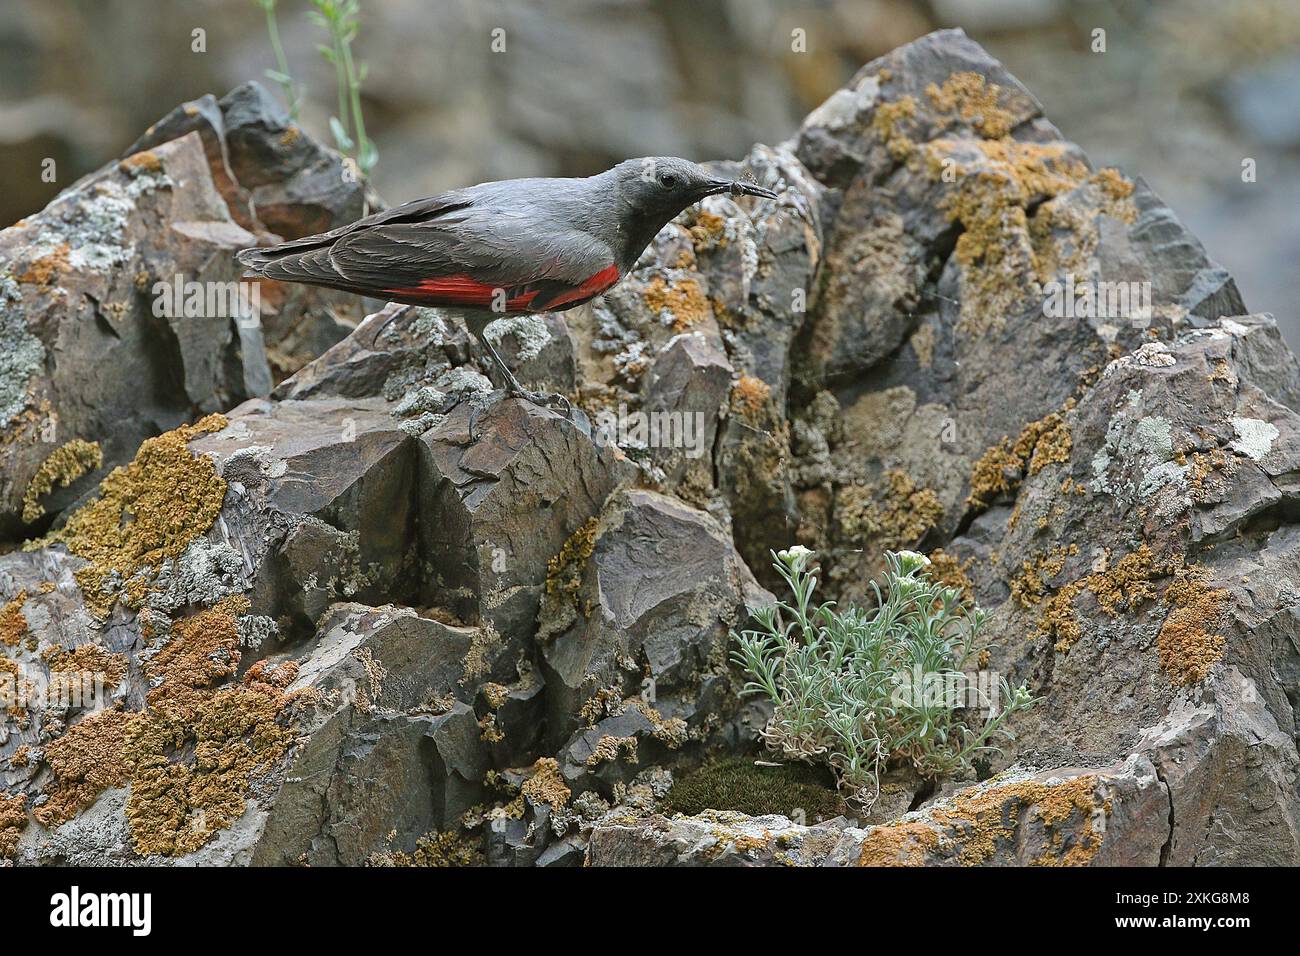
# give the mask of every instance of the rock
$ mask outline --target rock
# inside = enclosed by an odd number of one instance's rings
[[[565,779],[576,787],[581,768],[623,764],[617,774],[630,777],[659,746],[673,750],[718,731],[737,711],[726,662],[729,627],[742,621],[745,603],[758,604],[772,600],[756,584],[721,528],[708,515],[655,492],[631,490],[613,496],[579,548],[571,549],[553,577],[540,618],[543,670],[547,685],[547,737],[552,746],[564,743]]]
[[[423,599],[452,608],[461,618],[489,622],[506,639],[513,640],[532,631],[546,584],[548,563],[593,516],[629,469],[593,442],[589,434],[555,412],[511,398],[480,410],[472,401],[459,404],[419,439],[421,482],[429,489],[420,523],[423,552],[436,556],[422,587]]]

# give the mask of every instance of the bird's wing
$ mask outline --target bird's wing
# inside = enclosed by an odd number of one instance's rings
[[[618,280],[613,254],[605,243],[580,230],[536,214],[535,208],[514,208],[502,202],[480,202],[468,191],[458,191],[390,210],[334,231],[279,246],[242,252],[239,259],[262,276],[315,284],[392,300],[434,305],[500,306],[509,311],[538,311],[569,306],[594,296]]]

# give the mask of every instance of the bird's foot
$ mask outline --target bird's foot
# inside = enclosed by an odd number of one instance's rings
[[[507,386],[507,393],[512,396],[521,398],[537,406],[558,410],[566,419],[573,420],[573,411],[571,403],[567,397],[559,393],[534,392],[524,388],[516,383],[513,387]]]

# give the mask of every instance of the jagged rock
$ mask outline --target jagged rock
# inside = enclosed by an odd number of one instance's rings
[[[708,515],[654,491],[630,490],[612,497],[589,535],[586,546],[564,567],[542,611],[539,637],[547,694],[547,739],[553,747],[564,743],[565,779],[577,786],[582,769],[623,763],[623,769],[605,774],[607,781],[629,775],[653,758],[658,747],[674,749],[718,731],[736,712],[726,660],[729,627],[742,621],[745,603],[758,604],[772,600],[754,581],[722,529]]]
[[[576,532],[599,511],[606,498],[630,470],[609,451],[595,445],[588,430],[554,412],[514,398],[483,407],[465,401],[419,438],[421,481],[427,487],[420,524],[421,548],[433,559],[432,573],[423,581],[422,594],[427,601],[451,607],[461,618],[489,622],[506,639],[515,640],[532,630],[547,582],[547,564]]]

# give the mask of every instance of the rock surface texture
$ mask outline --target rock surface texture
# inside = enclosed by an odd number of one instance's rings
[[[1248,315],[1233,283],[1142,181],[1095,167],[1044,118],[1034,96],[961,32],[938,32],[867,65],[788,141],[718,166],[778,191],[776,201],[712,197],[664,229],[626,280],[585,310],[494,322],[487,334],[528,383],[568,394],[573,418],[504,397],[458,316],[392,304],[348,334],[323,295],[299,288],[263,289],[260,316],[156,315],[153,283],[179,275],[203,283],[235,281],[234,249],[348,222],[372,202],[336,156],[287,123],[255,85],[185,105],[150,129],[127,157],[72,187],[43,213],[0,233],[0,533],[0,677],[11,690],[0,740],[0,858],[14,863],[408,865],[1152,865],[1300,863],[1296,704],[1300,691],[1300,367],[1269,316]],[[1043,698],[1013,722],[1016,739],[975,777],[928,786],[898,778],[873,816],[807,822],[796,806],[753,817],[722,806],[689,816],[666,811],[670,786],[713,755],[757,754],[764,709],[742,696],[728,636],[770,587],[768,549],[815,547],[832,597],[863,600],[885,549],[917,548],[991,613],[982,637],[989,666]]]

